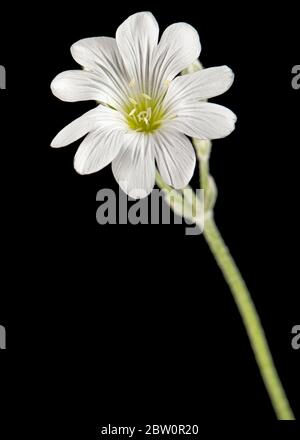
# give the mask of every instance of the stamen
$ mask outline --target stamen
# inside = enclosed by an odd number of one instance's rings
[[[147,111],[142,111],[137,115],[139,122],[140,122],[146,118],[147,118]]]
[[[144,93],[141,94],[145,99],[149,100],[153,99],[148,95]]]
[[[138,105],[137,101],[134,99],[130,97],[129,96],[129,100],[132,104],[137,105]]]
[[[152,115],[152,109],[153,108],[149,107],[147,109],[147,119],[150,120]]]
[[[163,94],[156,99],[154,99],[149,95],[145,93],[138,93],[132,92],[134,97],[128,95],[128,104],[126,107],[126,118],[130,129],[136,132],[141,132],[150,133],[154,130],[157,130],[166,119],[166,114],[164,109],[162,105],[167,90],[165,90]],[[134,85],[136,81],[132,80],[130,82],[130,86]],[[167,84],[169,85],[169,81]]]
[[[134,108],[130,111],[129,116],[133,116],[136,111],[136,108]]]

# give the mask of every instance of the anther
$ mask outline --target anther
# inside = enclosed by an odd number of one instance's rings
[[[130,111],[129,116],[133,116],[136,111],[136,108],[134,108]]]
[[[143,119],[144,121],[146,117],[147,119],[147,112],[145,111],[141,111],[137,116],[140,123]]]
[[[152,115],[152,108],[150,107],[148,107],[146,112],[146,116],[148,120],[150,120]]]
[[[137,105],[138,104],[136,100],[130,97],[129,96],[129,100],[132,104]]]
[[[141,94],[145,99],[149,100],[153,99],[148,95],[144,93]]]

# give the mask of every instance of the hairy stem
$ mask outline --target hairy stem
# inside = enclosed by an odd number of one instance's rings
[[[230,289],[241,316],[251,344],[255,358],[278,420],[295,420],[293,412],[290,406],[275,366],[261,322],[249,291],[238,268],[227,247],[218,229],[212,216],[205,221],[204,230],[204,236],[213,255]],[[209,159],[199,159],[200,183],[205,192],[207,191],[209,175]]]
[[[230,289],[235,301],[246,329],[258,366],[274,409],[278,419],[283,420],[293,420],[295,419],[279,377],[275,367],[265,334],[256,309],[242,276],[222,238],[220,233],[213,219],[211,218],[205,222],[204,233],[205,238],[226,281]]]

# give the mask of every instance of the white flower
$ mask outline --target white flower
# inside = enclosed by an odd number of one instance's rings
[[[57,97],[68,102],[91,100],[96,100],[99,105],[74,121],[63,129],[52,141],[51,147],[63,147],[87,135],[79,147],[74,160],[74,167],[81,175],[96,172],[112,162],[113,174],[123,190],[133,198],[144,197],[150,193],[155,183],[155,165],[166,183],[177,189],[185,187],[193,175],[195,164],[195,153],[191,142],[187,136],[203,139],[215,139],[225,137],[233,131],[236,117],[228,108],[203,101],[226,92],[233,82],[233,73],[227,66],[215,67],[182,76],[176,76],[199,58],[201,47],[198,34],[194,28],[185,23],[176,23],[168,27],[162,35],[159,42],[159,27],[153,15],[147,11],[131,15],[117,30],[115,39],[107,37],[86,38],[75,43],[71,48],[72,57],[85,69],[67,71],[60,74],[54,79],[51,85],[52,92]]]

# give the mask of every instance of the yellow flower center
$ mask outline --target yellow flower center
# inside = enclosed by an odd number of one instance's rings
[[[128,98],[129,102],[127,106],[126,104],[125,111],[126,118],[129,128],[137,132],[144,132],[149,133],[154,131],[158,129],[161,125],[164,119],[165,113],[162,104],[163,99],[159,98],[158,99],[154,99],[150,96],[144,93],[142,93],[136,96]]]

